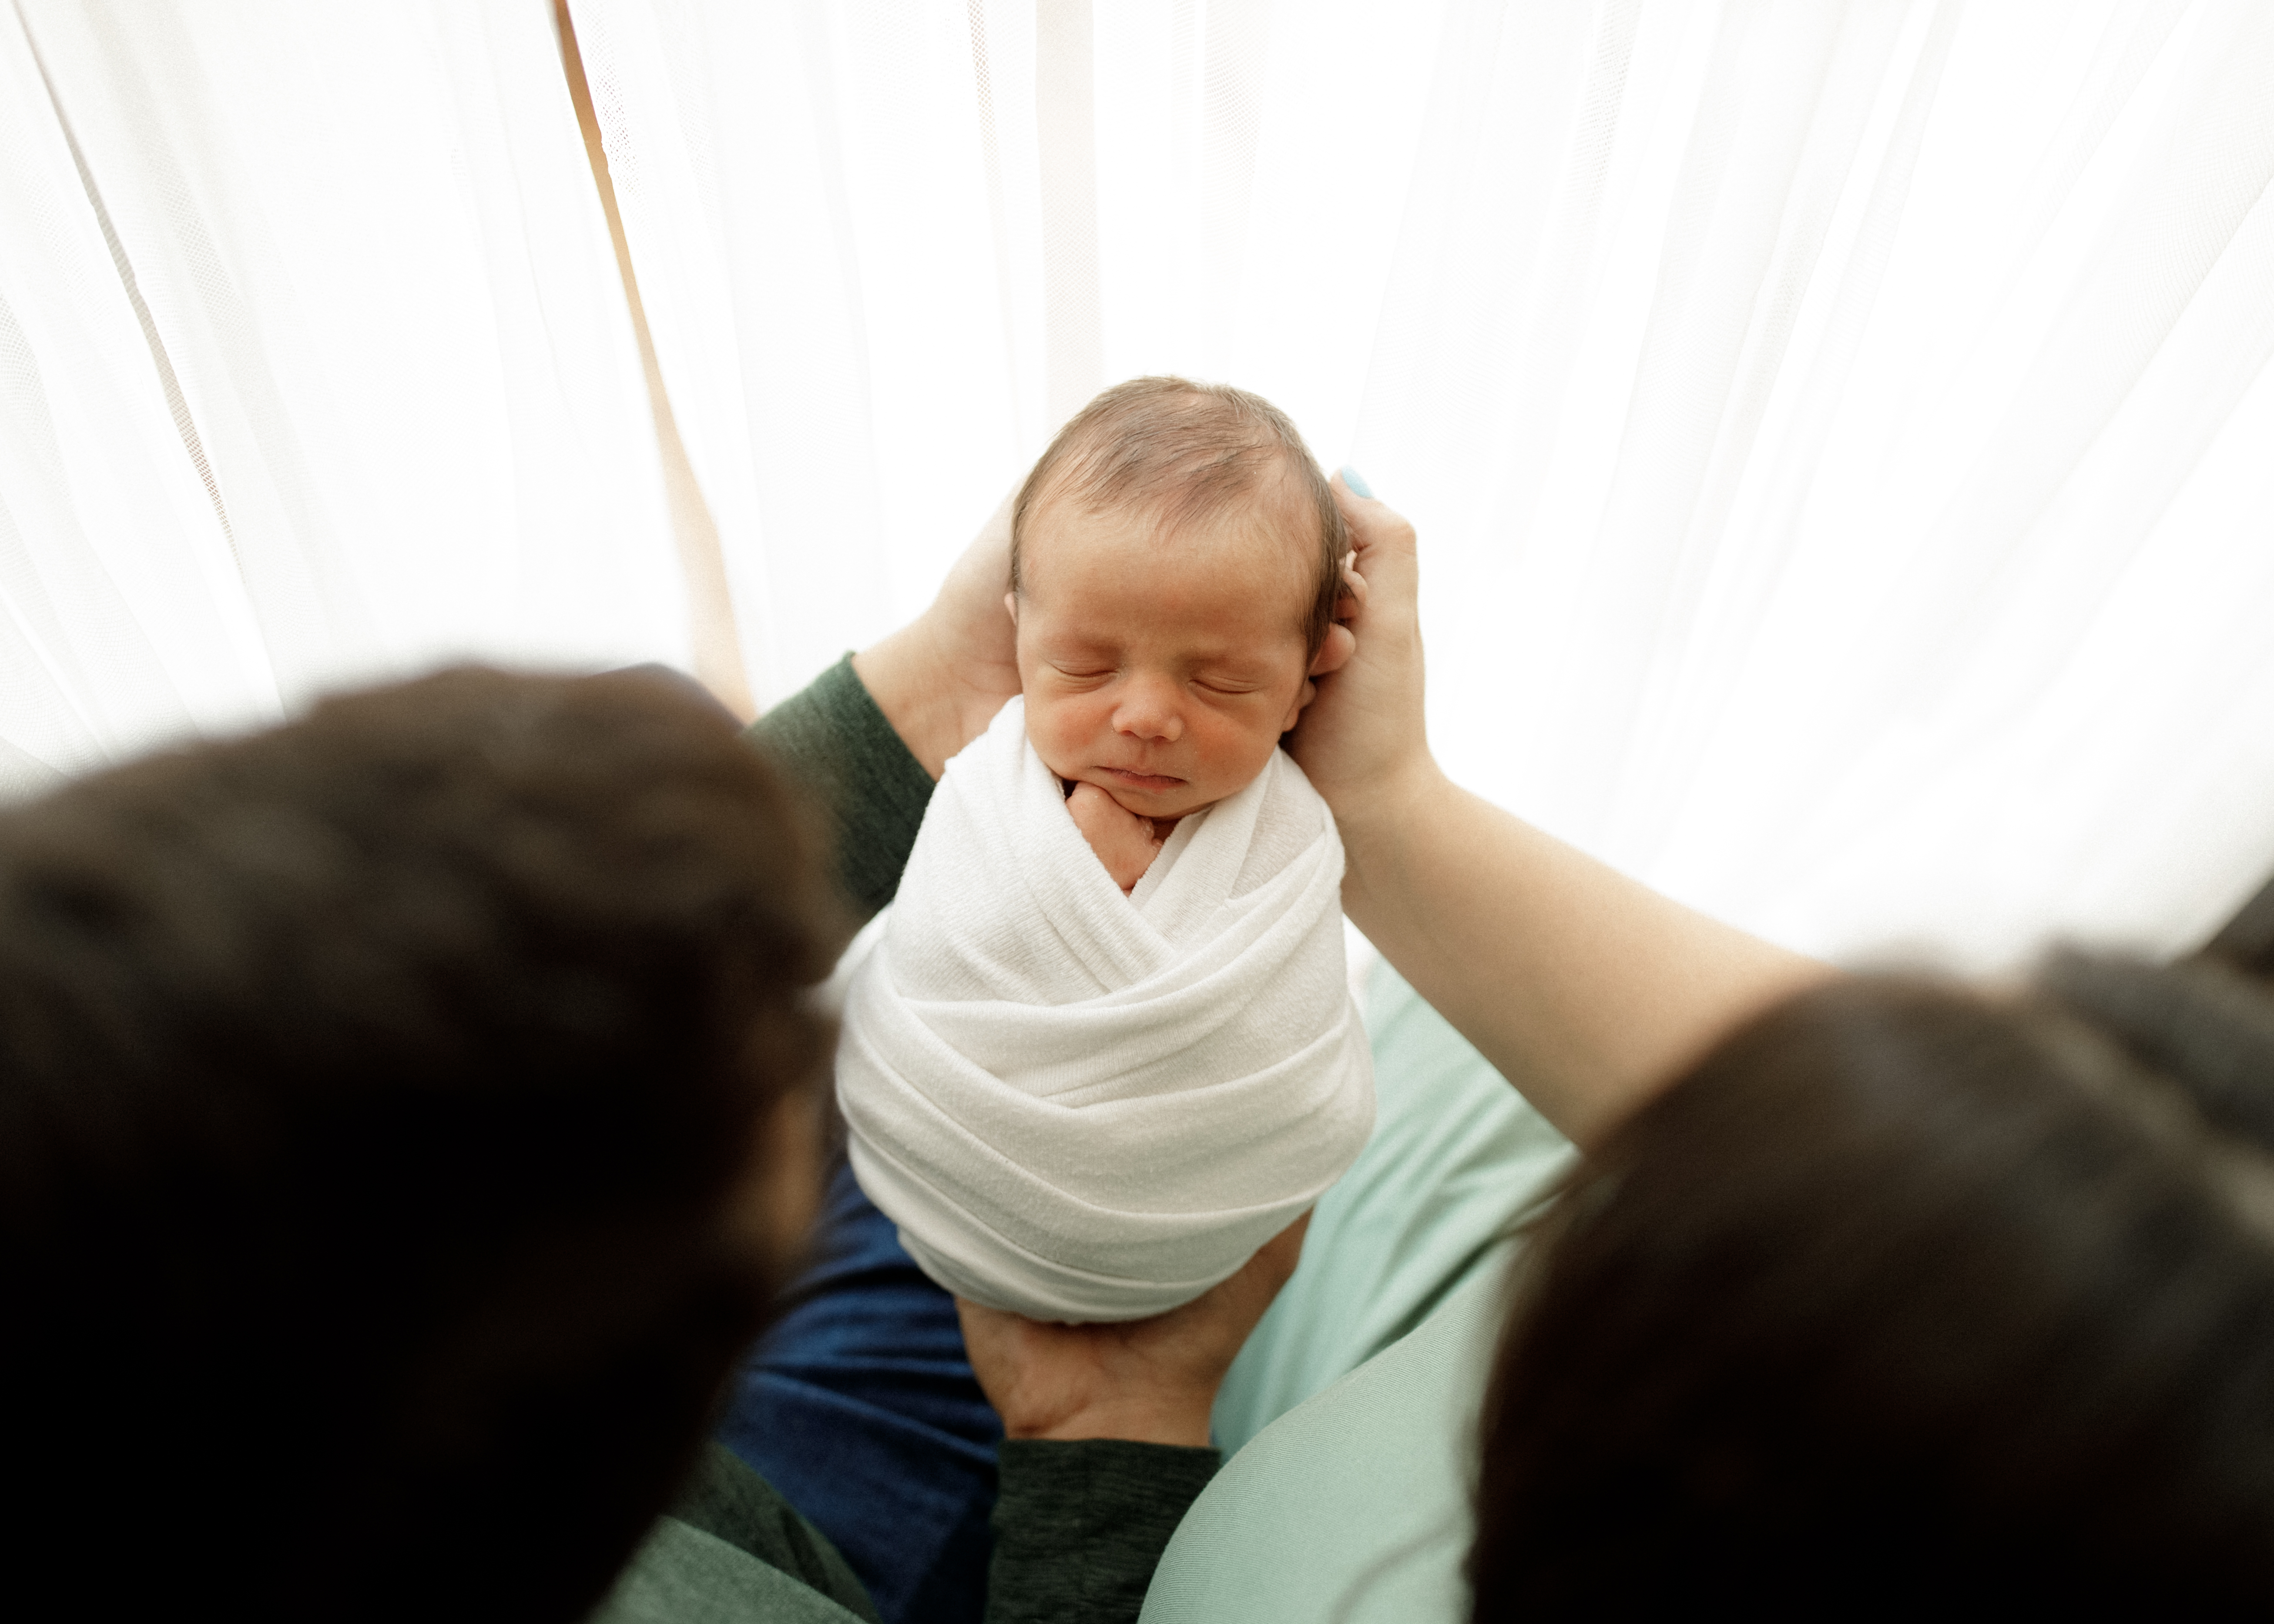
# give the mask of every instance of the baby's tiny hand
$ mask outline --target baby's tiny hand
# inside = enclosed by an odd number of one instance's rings
[[[1147,870],[1163,843],[1155,833],[1151,821],[1130,813],[1097,786],[1077,782],[1068,798],[1068,808],[1073,820],[1112,878],[1125,893],[1130,892]]]

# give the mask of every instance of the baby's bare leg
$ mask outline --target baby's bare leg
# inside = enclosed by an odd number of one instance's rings
[[[1163,842],[1155,834],[1153,823],[1122,808],[1104,790],[1088,783],[1077,783],[1068,798],[1068,808],[1077,825],[1117,884],[1126,893],[1131,891],[1148,868]]]

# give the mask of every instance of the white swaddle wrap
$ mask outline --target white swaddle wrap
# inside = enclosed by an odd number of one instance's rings
[[[1339,891],[1344,853],[1325,804],[1283,752],[1242,792],[1181,821],[1133,893],[1125,897],[1071,818],[1059,782],[1027,743],[1022,701],[1013,699],[982,737],[950,762],[934,794],[880,940],[849,983],[836,1072],[855,1174],[929,1275],[960,1296],[1041,1320],[1124,1320],[1166,1312],[1226,1277],[1334,1183],[1368,1139],[1374,1110],[1369,1050],[1344,978]]]

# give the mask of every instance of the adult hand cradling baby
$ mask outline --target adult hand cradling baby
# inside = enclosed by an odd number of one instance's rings
[[[1011,1438],[1072,1440],[1092,1439],[1136,1440],[1196,1447],[1209,1444],[1212,1406],[1224,1373],[1296,1267],[1309,1220],[1307,1212],[1263,1246],[1233,1275],[1195,1299],[1163,1314],[1136,1321],[1078,1325],[1041,1322],[959,1299],[958,1311],[975,1373]]]

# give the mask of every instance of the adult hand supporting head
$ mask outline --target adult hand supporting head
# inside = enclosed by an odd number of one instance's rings
[[[953,566],[931,605],[916,620],[854,657],[855,670],[886,718],[931,777],[938,778],[947,760],[979,734],[1007,700],[1020,692],[1012,624],[1002,605],[1007,584],[1014,490],[1005,499]]]
[[[1210,1411],[1224,1375],[1247,1337],[1296,1267],[1309,1216],[1307,1213],[1258,1251],[1239,1272],[1193,1301],[1163,1315],[1132,1322],[1075,1325],[1042,1323],[958,1298],[966,1345],[975,1375],[1012,1438],[1067,1440],[1105,1439],[1193,1447],[1209,1444]]]
[[[1330,485],[1352,532],[1354,558],[1348,570],[1352,589],[1340,608],[1339,636],[1355,643],[1340,644],[1341,658],[1314,665],[1314,674],[1325,677],[1290,739],[1292,754],[1345,827],[1417,793],[1438,774],[1425,736],[1423,658],[1418,614],[1418,560],[1413,525],[1382,502],[1351,492],[1339,473]]]
[[[1335,490],[1353,532],[1364,587],[1350,605],[1357,650],[1341,670],[1320,678],[1318,696],[1292,735],[1293,755],[1334,811],[1347,854],[1343,900],[1349,916],[1416,989],[1564,1132],[1585,1147],[1597,1140],[1726,1031],[1765,1005],[1824,978],[1828,970],[1684,908],[1453,785],[1437,767],[1426,740],[1415,530],[1384,503],[1351,494],[1337,479]]]

